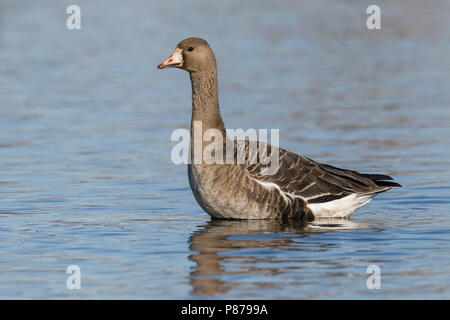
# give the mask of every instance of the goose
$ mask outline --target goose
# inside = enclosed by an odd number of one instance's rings
[[[260,161],[250,162],[250,143],[246,139],[243,144],[232,140],[234,156],[244,149],[247,161],[231,163],[224,161],[222,163],[199,161],[195,148],[206,148],[207,142],[202,139],[196,140],[194,136],[194,124],[201,122],[201,137],[210,128],[222,133],[225,142],[229,143],[219,106],[216,58],[208,42],[200,38],[186,38],[178,44],[170,57],[158,65],[157,69],[176,68],[188,71],[192,88],[192,112],[190,138],[191,160],[188,165],[188,173],[189,183],[195,198],[201,208],[213,218],[224,219],[281,219],[292,218],[310,220],[323,217],[330,218],[346,218],[356,210],[366,204],[376,195],[402,185],[392,181],[392,177],[382,174],[365,174],[316,162],[304,156],[261,142],[256,145],[258,149],[264,148],[268,151],[278,151],[278,170],[270,174],[264,173],[265,165]]]

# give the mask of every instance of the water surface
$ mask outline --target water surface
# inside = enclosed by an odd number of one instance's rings
[[[0,6],[0,298],[126,299],[217,298],[249,299],[352,298],[383,299],[414,298],[450,298],[450,222],[448,218],[450,199],[450,56],[449,1],[432,1],[433,5],[413,0],[382,4],[382,30],[369,31],[365,27],[367,3],[354,1],[220,1],[78,1],[82,14],[82,30],[67,30],[65,25],[67,1],[3,1]],[[202,36],[210,42],[218,59],[221,104],[224,121],[229,128],[279,128],[281,146],[322,162],[371,173],[388,173],[405,187],[378,196],[348,220],[318,221],[308,224],[267,221],[211,221],[195,202],[187,181],[186,167],[170,162],[171,134],[175,128],[189,128],[190,115],[190,85],[187,74],[178,70],[156,70],[156,65],[168,56],[179,41],[188,36]],[[66,267],[73,264],[81,266],[82,290],[66,289]],[[382,277],[380,290],[369,290],[366,285],[368,265],[379,265]]]

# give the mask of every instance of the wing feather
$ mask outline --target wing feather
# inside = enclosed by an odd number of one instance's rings
[[[374,174],[361,174],[356,171],[338,168],[333,166],[316,162],[306,157],[279,148],[279,168],[274,175],[264,175],[263,171],[266,166],[259,161],[259,151],[255,162],[255,154],[252,158],[249,154],[249,144],[246,140],[245,147],[245,152],[248,161],[245,166],[249,174],[252,178],[265,183],[274,183],[284,192],[292,196],[300,197],[310,203],[321,203],[336,200],[352,194],[371,194],[386,191],[392,188],[400,185],[393,182],[383,180],[393,180],[390,176]],[[269,157],[273,148],[270,144],[257,143],[258,151],[261,147]]]

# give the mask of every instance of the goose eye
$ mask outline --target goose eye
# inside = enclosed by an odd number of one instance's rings
[[[189,47],[188,50],[190,52],[194,50],[194,48],[193,47]]]

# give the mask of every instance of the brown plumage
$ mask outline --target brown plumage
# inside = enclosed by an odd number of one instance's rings
[[[270,153],[279,150],[279,169],[274,173],[269,175],[262,171],[266,167],[259,161],[254,162],[249,149],[249,141],[239,144],[226,138],[225,127],[219,110],[216,60],[214,54],[206,41],[199,38],[188,38],[178,44],[172,56],[159,65],[160,69],[172,67],[180,68],[189,72],[192,85],[191,155],[192,164],[188,165],[189,181],[195,197],[202,208],[213,217],[220,218],[243,219],[293,218],[312,219],[316,217],[346,217],[369,201],[377,194],[400,186],[387,175],[373,174],[361,174],[355,171],[343,169],[316,162],[306,157],[262,143],[257,144],[258,151],[261,147]],[[226,143],[233,143],[235,159],[240,148],[245,148],[246,160],[244,164],[226,164],[225,151],[223,156],[224,164],[196,162],[196,148],[205,148],[210,142],[193,140],[195,121],[200,121],[202,125],[201,137],[209,129],[217,129],[224,138],[223,150],[226,150]]]

